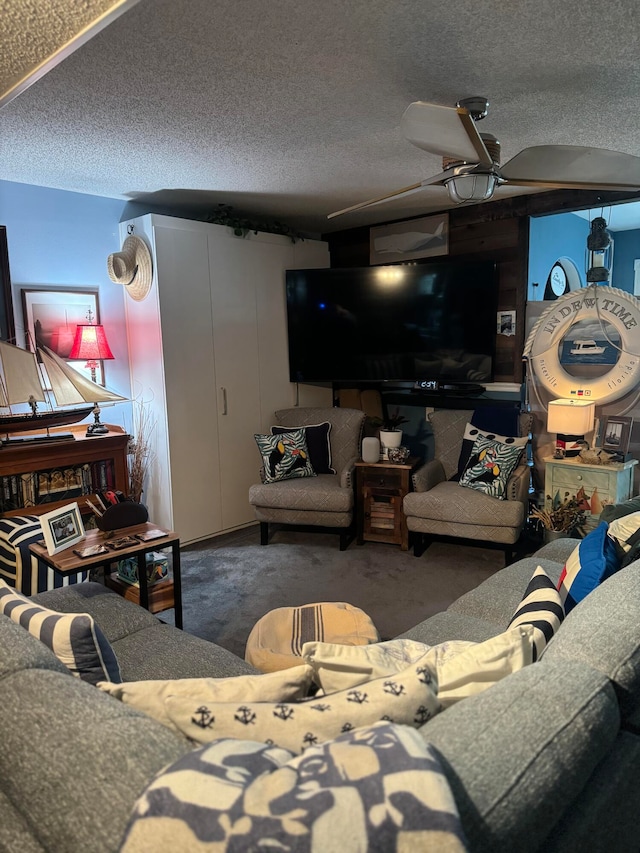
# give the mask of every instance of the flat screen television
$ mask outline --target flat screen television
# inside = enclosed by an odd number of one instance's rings
[[[338,382],[427,381],[435,383],[479,383],[493,381],[497,301],[497,276],[494,262],[469,263],[449,261],[357,268],[288,270],[286,279],[290,380],[296,382]]]

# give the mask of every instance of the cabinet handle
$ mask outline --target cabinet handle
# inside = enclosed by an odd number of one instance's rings
[[[578,481],[582,481],[583,480],[583,476],[581,475],[577,475],[577,479]]]
[[[225,387],[220,387],[219,392],[219,408],[222,415],[228,415],[227,402],[227,391]]]

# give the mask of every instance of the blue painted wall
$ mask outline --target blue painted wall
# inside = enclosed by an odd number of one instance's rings
[[[547,279],[552,266],[560,258],[570,258],[578,269],[582,285],[585,283],[585,263],[586,241],[591,226],[588,220],[570,213],[551,215],[530,218],[528,285],[527,301],[537,301],[543,299]],[[538,286],[533,286],[536,281]]]
[[[634,291],[634,261],[640,258],[640,229],[612,232],[614,243],[612,286],[631,293]]]
[[[20,289],[26,285],[65,286],[71,288],[98,288],[100,315],[115,359],[104,363],[106,385],[124,396],[130,396],[130,386],[123,289],[109,280],[106,265],[107,256],[120,248],[118,226],[126,201],[63,191],[4,181],[0,181],[0,224],[6,225],[17,339],[24,340],[24,327]],[[130,406],[126,404],[105,408],[102,420],[130,427]]]

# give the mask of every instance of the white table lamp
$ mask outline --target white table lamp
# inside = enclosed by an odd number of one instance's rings
[[[547,425],[548,432],[557,434],[555,454],[556,458],[577,456],[582,448],[580,442],[584,441],[584,435],[593,429],[595,420],[595,404],[582,399],[559,399],[549,402]]]

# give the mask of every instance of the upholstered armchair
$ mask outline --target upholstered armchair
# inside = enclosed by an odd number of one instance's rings
[[[249,491],[249,500],[260,523],[261,544],[266,545],[269,540],[269,524],[278,524],[336,529],[340,536],[340,550],[345,550],[353,536],[354,524],[354,464],[360,456],[360,445],[365,415],[363,411],[347,408],[298,407],[276,411],[274,423],[283,427],[309,426],[327,422],[331,425],[329,440],[332,467],[336,473],[323,473],[313,476],[252,485]]]
[[[459,459],[466,427],[473,413],[468,410],[438,410],[428,415],[433,431],[436,455],[413,474],[413,491],[406,495],[403,502],[403,509],[414,546],[414,554],[420,557],[432,536],[447,536],[498,544],[504,548],[506,565],[512,560],[514,547],[519,538],[527,516],[530,476],[525,447],[519,463],[507,481],[504,500],[464,486],[450,479],[458,472]],[[521,414],[519,418],[520,436],[528,436],[531,428],[531,415]]]

